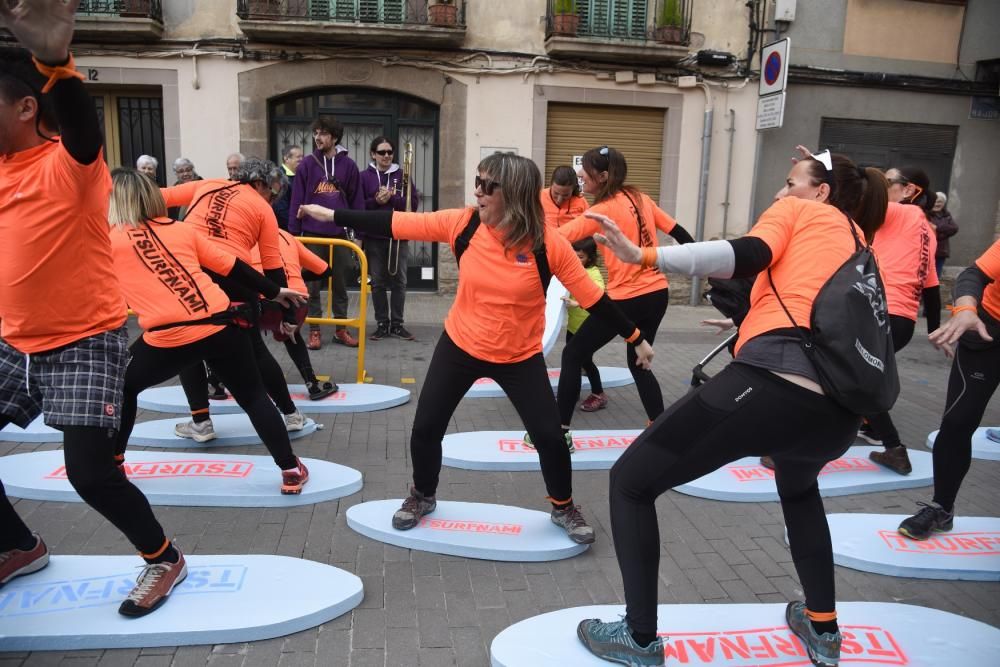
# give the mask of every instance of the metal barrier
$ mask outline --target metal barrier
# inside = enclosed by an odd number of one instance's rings
[[[333,325],[343,325],[358,329],[358,355],[356,377],[356,382],[361,383],[365,382],[366,371],[364,365],[364,358],[366,343],[367,300],[370,289],[368,282],[368,268],[366,256],[360,246],[351,241],[333,238],[311,237],[299,237],[298,240],[307,245],[328,245],[328,256],[327,263],[333,267],[333,246],[346,246],[359,257],[361,271],[360,275],[361,281],[359,292],[359,313],[357,318],[332,318],[332,311],[333,277],[327,278],[327,287],[329,295],[325,309],[325,316],[317,318],[307,317],[306,322],[310,324]]]

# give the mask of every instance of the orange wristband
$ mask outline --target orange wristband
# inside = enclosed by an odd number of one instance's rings
[[[828,622],[837,620],[837,615],[836,611],[830,612],[816,612],[807,609],[806,612],[807,616],[811,621],[820,622]]]
[[[978,313],[978,308],[975,306],[965,305],[960,306],[949,306],[948,309],[953,317],[957,312],[968,311]]]
[[[656,267],[657,263],[657,250],[655,247],[651,248],[645,247],[641,249],[642,256],[641,257],[641,266],[644,268]]]
[[[636,328],[632,335],[626,338],[626,342],[631,343],[635,342],[642,335],[640,329]]]
[[[43,94],[48,93],[59,80],[74,78],[85,80],[84,75],[75,69],[75,61],[71,52],[66,63],[59,66],[51,66],[47,65],[36,58],[32,57],[33,62],[37,70],[49,79],[41,90]]]

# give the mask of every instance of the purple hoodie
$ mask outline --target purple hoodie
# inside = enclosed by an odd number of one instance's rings
[[[387,210],[404,211],[406,206],[406,199],[402,192],[402,172],[397,164],[393,163],[386,172],[380,172],[374,163],[370,163],[367,169],[360,174],[361,188],[364,199],[364,206],[366,210]],[[376,202],[375,197],[380,187],[385,187],[393,192],[388,202],[381,205]],[[420,196],[413,184],[411,179],[410,187],[411,197],[411,211],[415,211],[419,208]],[[388,238],[367,233],[366,238]]]
[[[344,229],[335,223],[319,221],[307,216],[300,220],[296,217],[301,204],[318,204],[334,210],[339,209],[364,210],[364,202],[359,181],[359,172],[356,164],[347,154],[347,149],[338,144],[334,159],[327,158],[319,149],[302,160],[296,170],[293,182],[289,209],[288,231],[296,235],[302,234],[329,237],[344,236]]]

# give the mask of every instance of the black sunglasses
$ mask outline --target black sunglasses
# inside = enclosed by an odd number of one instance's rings
[[[393,155],[394,153],[395,152],[391,149],[387,150],[379,150],[373,151],[378,155],[382,156]]]
[[[488,196],[493,194],[494,190],[502,184],[499,181],[486,179],[481,178],[478,174],[475,178],[475,187],[479,189],[483,194]]]

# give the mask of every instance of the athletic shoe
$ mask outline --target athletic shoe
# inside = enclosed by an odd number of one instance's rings
[[[567,432],[564,436],[567,447],[570,454],[575,453],[575,447],[571,433]],[[523,445],[531,449],[536,449],[528,433],[525,433],[523,437]]]
[[[154,611],[166,601],[175,587],[183,581],[187,575],[186,563],[183,554],[174,546],[178,553],[178,563],[164,562],[146,565],[137,579],[137,583],[119,608],[119,613],[126,616],[135,617],[143,616]]]
[[[865,441],[873,445],[881,445],[882,441],[875,433],[870,424],[866,422],[863,422],[857,433],[857,438]]]
[[[225,400],[229,398],[229,395],[222,384],[217,384],[209,383],[209,387],[208,398],[214,400]]]
[[[988,428],[985,433],[988,439],[994,442],[1000,443],[1000,429],[994,429]]]
[[[376,341],[382,340],[390,336],[389,327],[387,323],[379,323],[375,331],[370,335],[369,340]]]
[[[309,478],[309,473],[307,468],[298,457],[296,457],[297,467],[289,470],[282,470],[282,478],[281,493],[284,495],[299,495]]]
[[[175,435],[182,438],[192,439],[202,443],[215,439],[217,436],[211,419],[200,422],[189,421],[184,423],[179,423],[175,425],[174,430]]]
[[[335,383],[327,382],[321,382],[317,380],[306,384],[307,389],[309,396],[309,400],[315,401],[320,400],[338,391],[339,387]]]
[[[395,324],[390,329],[390,336],[404,340],[411,341],[415,340],[415,336],[410,332],[401,324]]]
[[[286,430],[291,432],[294,431],[300,431],[304,429],[306,422],[305,416],[297,409],[295,412],[284,416],[284,420],[286,425]]]
[[[598,410],[606,408],[608,402],[608,398],[604,393],[598,394],[591,393],[579,406],[579,410],[586,412],[594,412]]]
[[[808,655],[813,664],[819,667],[835,667],[839,666],[842,638],[841,632],[818,635],[807,615],[805,603],[800,601],[788,603],[785,614],[788,626],[804,645]]]
[[[771,470],[775,470],[775,464],[773,458],[765,455],[760,457],[759,461],[761,466]]]
[[[333,338],[333,342],[350,347],[358,347],[358,342],[346,329],[336,330]]]
[[[595,536],[593,528],[589,526],[582,515],[578,506],[571,504],[564,509],[559,509],[553,508],[550,516],[553,523],[560,526],[565,529],[571,540],[579,544],[592,544],[595,540]]]
[[[665,664],[664,645],[665,637],[658,637],[646,647],[641,647],[634,639],[625,620],[614,622],[603,622],[598,619],[587,619],[580,622],[577,629],[577,637],[591,653],[604,660],[634,667],[659,666]]]
[[[898,446],[881,451],[876,451],[870,452],[869,457],[872,461],[889,469],[901,475],[909,475],[912,471],[912,467],[908,457],[906,447],[904,446]]]
[[[321,332],[317,329],[312,329],[309,333],[308,340],[306,345],[308,350],[318,350],[322,348]]]
[[[0,553],[0,587],[16,577],[29,574],[43,569],[49,562],[49,552],[44,542],[37,533],[31,533],[36,539],[35,547],[27,550],[23,550],[16,548]]]
[[[901,522],[898,528],[900,534],[911,539],[920,541],[928,539],[933,532],[947,532],[953,529],[954,512],[948,512],[936,503],[927,504],[922,502],[917,502],[923,508],[917,513]]]
[[[392,525],[395,530],[409,530],[416,526],[422,517],[435,511],[436,507],[436,498],[425,496],[411,486],[410,495],[404,500],[400,509],[393,514]]]

